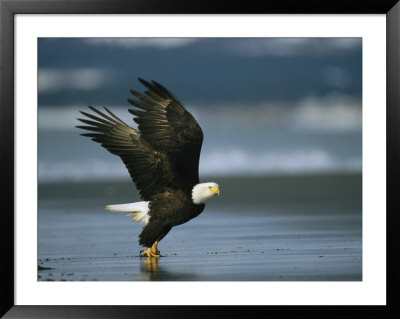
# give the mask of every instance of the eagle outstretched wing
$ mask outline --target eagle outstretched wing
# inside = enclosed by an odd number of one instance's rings
[[[98,116],[81,111],[81,113],[92,120],[84,119],[78,119],[88,126],[76,126],[79,128],[87,130],[92,132],[81,134],[81,135],[89,137],[94,141],[99,143],[111,153],[120,156],[123,162],[127,168],[143,200],[151,200],[152,195],[167,185],[165,185],[163,175],[159,167],[162,161],[162,155],[154,150],[151,146],[145,139],[141,138],[140,133],[125,123],[121,120],[109,110],[105,108],[108,114],[102,112],[93,107],[89,106],[91,110],[98,114]]]
[[[175,169],[178,176],[185,185],[181,185],[186,189],[191,190],[193,186],[199,182],[198,170],[200,154],[203,138],[203,133],[198,123],[175,96],[160,84],[154,81],[150,83],[139,78],[139,81],[149,89],[144,94],[131,90],[131,93],[138,99],[127,99],[131,104],[142,110],[132,109],[128,111],[137,117],[133,119],[138,125],[139,130],[142,135],[155,149],[166,153]]]
[[[193,117],[183,106],[173,94],[156,82],[149,83],[143,80],[139,79],[149,90],[144,95],[134,91],[131,93],[139,99],[128,101],[143,110],[128,110],[137,117],[133,119],[139,124],[139,132],[125,123],[109,110],[105,108],[107,115],[93,107],[88,107],[98,115],[80,112],[89,119],[78,119],[85,124],[77,127],[92,132],[81,135],[91,137],[93,141],[97,142],[113,154],[120,156],[128,170],[132,179],[135,183],[142,199],[148,201],[156,194],[164,191],[166,187],[177,188],[182,188],[190,193],[192,187],[199,182],[198,173],[198,165],[203,136],[201,129]]]

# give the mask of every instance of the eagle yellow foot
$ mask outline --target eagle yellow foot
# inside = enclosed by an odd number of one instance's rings
[[[157,248],[158,241],[157,243],[157,241],[152,245],[151,249],[150,247],[146,250],[141,252],[144,256],[153,257],[160,257],[160,252]]]
[[[142,255],[143,253],[143,256],[154,257],[160,257],[160,253],[159,252],[157,253],[158,252],[153,252],[151,248],[149,248],[146,250],[141,252]]]

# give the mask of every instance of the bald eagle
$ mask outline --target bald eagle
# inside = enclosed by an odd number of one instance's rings
[[[131,127],[125,123],[107,108],[103,112],[92,106],[88,106],[95,114],[80,111],[86,118],[79,120],[87,125],[77,127],[91,132],[80,135],[89,137],[94,141],[100,144],[111,153],[119,156],[125,165],[141,197],[141,201],[132,203],[111,205],[105,206],[109,211],[128,212],[128,216],[133,216],[133,221],[146,224],[139,236],[139,244],[148,248],[142,252],[144,256],[153,257],[161,256],[157,247],[158,243],[165,237],[172,227],[185,223],[199,215],[204,209],[206,200],[221,192],[217,183],[199,183],[198,165],[203,138],[202,130],[195,119],[172,93],[155,81],[149,82],[139,78],[139,80],[147,89],[144,94],[131,90],[130,92],[135,98],[127,101],[137,108],[127,110],[134,115],[133,120],[139,125],[137,130]]]

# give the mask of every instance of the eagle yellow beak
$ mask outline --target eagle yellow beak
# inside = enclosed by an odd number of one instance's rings
[[[219,196],[220,194],[220,190],[218,186],[215,186],[211,188],[211,191]]]

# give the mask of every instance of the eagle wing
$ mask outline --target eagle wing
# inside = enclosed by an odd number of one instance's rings
[[[131,91],[137,99],[128,101],[142,110],[133,109],[128,111],[137,116],[134,120],[138,123],[139,132],[128,125],[106,108],[107,115],[93,107],[88,107],[98,115],[95,115],[80,111],[89,119],[79,119],[86,126],[76,126],[91,132],[80,135],[90,137],[94,141],[99,143],[111,153],[120,156],[128,170],[143,200],[148,201],[152,199],[155,194],[164,192],[166,188],[182,188],[189,193],[193,186],[199,182],[198,173],[199,158],[203,137],[202,130],[196,121],[173,94],[156,82],[149,83],[143,80],[139,79],[149,90],[143,94]]]
[[[111,153],[119,156],[127,168],[133,181],[136,185],[142,199],[147,201],[151,199],[154,194],[162,191],[171,184],[164,183],[172,176],[168,176],[168,170],[164,163],[163,154],[157,151],[142,137],[140,133],[125,123],[109,110],[105,108],[107,114],[104,113],[91,106],[88,107],[98,115],[94,115],[81,111],[88,119],[77,119],[88,125],[77,127],[91,132],[82,134],[81,135],[89,137],[94,141],[99,143]]]
[[[154,81],[150,83],[139,78],[139,81],[148,89],[144,94],[131,90],[131,92],[136,99],[128,99],[129,102],[139,109],[130,109],[129,112],[136,116],[134,120],[137,124],[142,135],[155,149],[167,154],[169,160],[177,175],[177,179],[181,182],[181,186],[187,191],[191,191],[193,186],[199,182],[198,170],[200,154],[203,138],[203,133],[199,125],[192,115],[188,112],[182,104],[173,94],[160,84]]]

